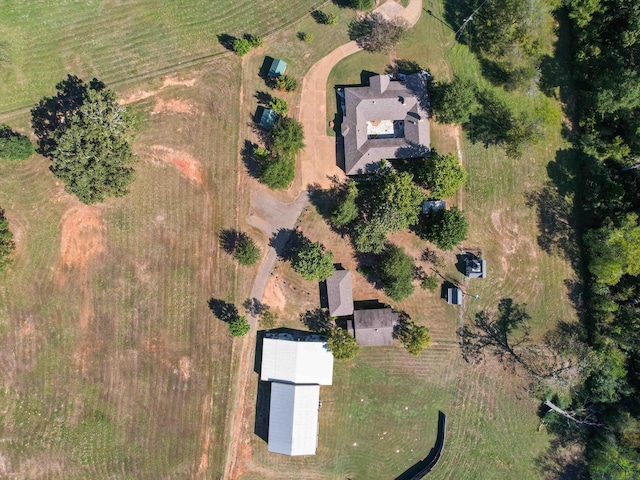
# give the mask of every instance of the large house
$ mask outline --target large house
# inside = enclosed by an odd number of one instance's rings
[[[425,110],[427,73],[423,72],[404,76],[402,80],[395,80],[387,75],[379,75],[371,77],[368,86],[347,87],[340,93],[344,98],[342,103],[343,117],[341,131],[344,141],[345,171],[347,175],[354,175],[374,172],[378,167],[382,159],[411,158],[417,156],[415,151],[430,145],[428,112]]]
[[[317,335],[307,335],[299,336],[287,333],[268,333],[263,342],[261,372],[261,380],[271,382],[271,391],[268,434],[268,451],[292,456],[305,455],[312,455],[316,453],[318,433],[318,413],[320,398],[320,385],[331,385],[334,359],[324,338]]]

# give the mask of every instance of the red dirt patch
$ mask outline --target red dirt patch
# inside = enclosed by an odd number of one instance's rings
[[[263,303],[271,307],[279,310],[284,311],[286,304],[286,299],[277,276],[273,275],[269,280],[267,284],[263,295],[262,302]]]
[[[63,216],[61,222],[61,234],[59,263],[65,267],[84,271],[92,259],[105,252],[104,235],[105,228],[100,217],[100,210],[96,207],[82,205],[70,209]]]
[[[196,83],[197,79],[181,80],[173,76],[163,79],[162,85],[158,88],[154,90],[147,90],[139,89],[126,96],[121,97],[119,102],[122,106],[149,98],[159,93],[166,88],[173,86],[178,86],[191,87]]]
[[[190,180],[195,182],[200,185],[202,182],[202,167],[201,163],[188,153],[172,149],[172,148],[160,145],[155,145],[151,147],[152,153],[148,153],[147,156],[153,160],[174,165],[183,176]]]
[[[158,98],[154,106],[153,113],[157,114],[168,113],[188,114],[192,114],[196,112],[196,108],[189,102],[184,100],[172,99],[165,100]]]

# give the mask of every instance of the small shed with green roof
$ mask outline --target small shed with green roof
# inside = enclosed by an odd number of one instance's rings
[[[259,123],[263,128],[271,129],[274,125],[278,117],[278,115],[274,110],[266,108],[262,108],[262,112],[259,117]]]
[[[283,75],[287,67],[287,63],[282,60],[273,58],[271,65],[267,76],[273,77],[277,77]]]

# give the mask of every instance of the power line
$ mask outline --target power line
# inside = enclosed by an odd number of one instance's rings
[[[465,18],[462,24],[458,30],[455,35],[455,36],[456,41],[463,32],[468,23],[472,20],[473,20],[473,16],[481,9],[488,0],[484,0],[480,5],[480,6],[475,9],[467,18]]]

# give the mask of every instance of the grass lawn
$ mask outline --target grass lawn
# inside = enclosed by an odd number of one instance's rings
[[[142,0],[123,2],[70,2],[57,0],[52,2],[11,2],[3,5],[0,23],[0,113],[30,106],[43,96],[52,93],[54,85],[69,73],[89,78],[94,76],[111,85],[131,78],[165,70],[226,51],[218,40],[218,35],[240,36],[245,33],[265,35],[287,25],[325,2],[317,0],[297,0],[293,2],[283,2],[279,0],[222,0],[211,2],[188,0],[161,2],[154,0]]]
[[[145,120],[134,148],[141,158],[130,195],[93,208],[84,206],[62,192],[62,187],[47,170],[48,161],[36,156],[24,162],[1,162],[0,203],[6,209],[19,244],[14,265],[2,281],[0,318],[0,349],[4,375],[2,395],[3,468],[17,478],[103,478],[115,475],[121,478],[193,477],[200,471],[202,477],[218,477],[223,469],[225,429],[230,391],[232,342],[225,324],[213,318],[207,302],[212,297],[241,302],[250,288],[253,270],[240,269],[218,246],[217,233],[221,228],[244,228],[233,213],[244,209],[236,196],[238,104],[226,99],[238,96],[241,72],[237,59],[219,60],[212,71],[199,74],[193,87],[170,87],[133,108]]]

